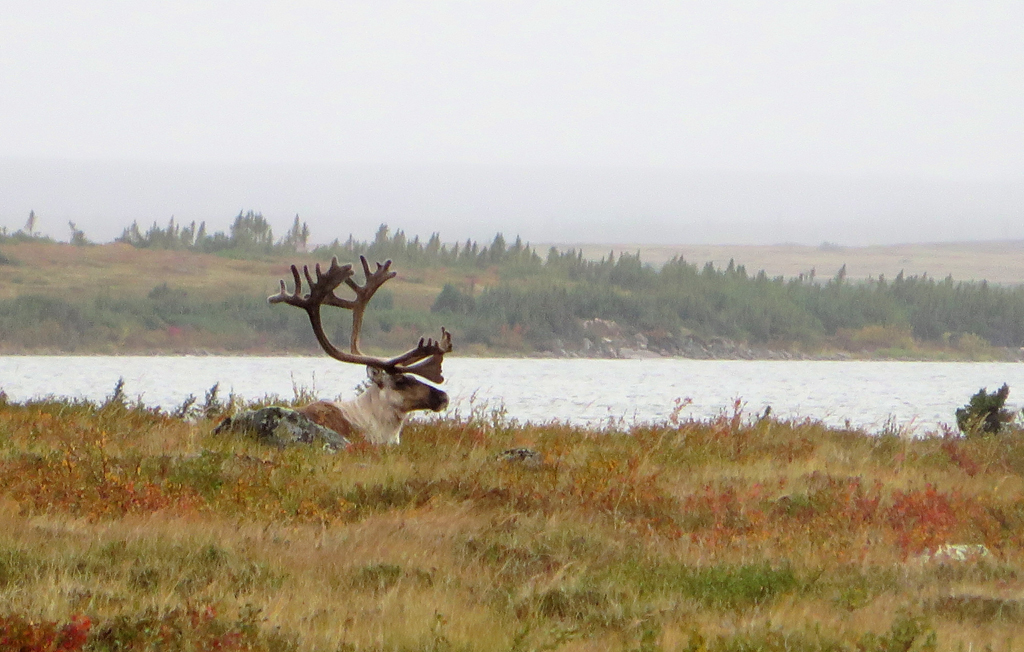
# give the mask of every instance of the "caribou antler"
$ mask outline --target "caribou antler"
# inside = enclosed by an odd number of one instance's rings
[[[421,338],[417,346],[396,357],[388,359],[361,354],[359,347],[359,338],[365,308],[375,293],[385,282],[396,276],[390,269],[391,261],[376,264],[376,270],[371,272],[366,257],[360,256],[365,278],[364,284],[360,286],[353,279],[352,264],[339,265],[336,257],[332,258],[330,266],[326,272],[322,272],[319,263],[315,267],[316,281],[312,277],[307,266],[303,266],[301,277],[296,265],[290,266],[296,287],[293,292],[288,294],[285,280],[280,280],[280,292],[268,298],[270,304],[283,303],[301,308],[306,311],[318,342],[329,356],[340,361],[360,364],[384,370],[389,373],[411,373],[438,383],[443,382],[441,367],[444,354],[452,350],[451,335],[443,327],[441,339]],[[351,352],[347,353],[334,346],[324,332],[320,312],[321,304],[352,310]],[[342,299],[334,292],[343,282],[355,292],[355,299]],[[302,279],[303,275],[309,288],[309,294],[302,294]]]

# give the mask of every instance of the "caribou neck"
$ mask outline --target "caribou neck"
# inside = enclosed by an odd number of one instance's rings
[[[368,388],[354,399],[336,404],[345,414],[356,430],[363,434],[367,441],[376,444],[399,444],[401,431],[406,415],[387,400],[380,388],[372,383]]]

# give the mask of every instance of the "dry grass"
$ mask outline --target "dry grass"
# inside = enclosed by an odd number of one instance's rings
[[[214,256],[162,250],[142,250],[121,243],[89,247],[41,243],[5,244],[5,253],[20,264],[0,267],[0,298],[10,298],[29,293],[78,294],[92,294],[101,288],[114,294],[145,295],[155,286],[165,282],[172,286],[185,287],[214,296],[226,296],[239,291],[248,295],[260,290],[270,293],[274,277],[271,273],[285,273],[284,265],[277,263],[233,260]]]
[[[248,295],[277,292],[277,278],[291,278],[287,268],[292,259],[236,260],[218,256],[176,251],[137,249],[119,243],[87,247],[39,243],[4,244],[4,253],[20,264],[0,266],[0,299],[31,293],[92,294],[99,288],[139,296],[164,282],[204,296],[222,297],[237,293]],[[984,280],[1009,284],[1024,283],[1024,245],[1019,241],[998,242],[925,244],[861,247],[813,247],[794,245],[753,246],[727,245],[560,245],[580,249],[589,257],[607,256],[609,250],[641,254],[643,261],[658,265],[679,254],[698,266],[710,261],[723,269],[732,258],[752,273],[764,268],[770,276],[794,277],[814,269],[819,277],[832,277],[845,263],[849,279],[864,279],[882,274],[891,279],[902,270],[908,275],[926,274],[937,279],[951,274],[958,281]],[[394,292],[396,307],[425,310],[446,282],[454,280],[461,288],[480,288],[497,283],[496,270],[465,271],[443,268],[400,270],[400,276],[387,287]],[[297,255],[294,262],[311,264],[323,261],[308,255]],[[538,245],[537,250],[543,252],[548,245]]]
[[[269,258],[265,260],[239,260],[213,255],[187,252],[137,248],[117,243],[85,247],[44,243],[10,243],[3,246],[4,254],[18,263],[14,265],[0,265],[0,300],[28,294],[91,295],[101,290],[114,295],[144,296],[156,286],[165,283],[174,288],[183,288],[199,296],[217,299],[239,294],[246,296],[274,294],[278,289],[278,279],[291,279],[289,264],[325,264],[323,256],[299,255],[289,258]],[[422,270],[399,270],[399,276],[387,286],[393,294],[396,307],[419,310],[428,309],[446,281],[461,278],[461,271],[442,268]],[[495,270],[466,271],[467,279],[460,283],[468,288],[471,283],[492,284],[496,282]]]
[[[399,449],[357,446],[336,456],[312,449],[268,449],[241,438],[210,435],[215,419],[185,421],[115,401],[103,406],[52,401],[24,405],[0,403],[0,641],[30,641],[24,649],[162,650],[239,649],[265,650],[788,649],[884,650],[1010,648],[1024,619],[1024,444],[1019,435],[965,440],[938,436],[916,440],[832,430],[813,422],[752,421],[737,413],[704,423],[684,421],[598,432],[558,425],[520,426],[487,412],[413,424]],[[988,553],[962,562],[927,561],[927,555],[946,544],[982,544]],[[527,441],[543,456],[538,465],[499,461],[498,452]]]
[[[891,280],[902,270],[907,276],[927,274],[939,280],[951,274],[956,281],[982,281],[1005,284],[1024,284],[1024,241],[994,241],[988,242],[941,243],[853,247],[821,246],[817,247],[787,244],[766,246],[738,245],[669,245],[665,246],[621,244],[611,245],[557,245],[561,250],[576,246],[586,257],[595,259],[608,255],[609,251],[632,253],[640,252],[642,260],[659,266],[675,256],[682,256],[689,262],[701,266],[710,261],[718,268],[725,268],[731,259],[745,266],[750,274],[764,269],[769,276],[796,277],[814,270],[818,278],[831,278],[843,265],[847,265],[847,279],[861,280],[882,275]],[[537,245],[541,249],[550,245]]]

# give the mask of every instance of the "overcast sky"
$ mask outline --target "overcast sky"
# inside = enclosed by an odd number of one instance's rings
[[[382,216],[395,226],[452,236],[514,229],[536,239],[617,240],[626,235],[696,241],[758,239],[907,240],[924,227],[920,240],[1024,236],[1024,2],[1010,2],[532,2],[191,2],[72,2],[5,0],[0,17],[0,225],[19,227],[31,207],[52,224],[76,218],[100,237],[112,237],[128,216],[163,221],[172,215],[226,222],[241,209],[263,210],[282,224],[299,212],[321,236],[371,233]],[[891,225],[906,218],[904,231],[848,230],[851,224]]]

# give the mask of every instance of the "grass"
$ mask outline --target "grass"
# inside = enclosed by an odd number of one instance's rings
[[[0,266],[0,300],[35,294],[63,297],[72,294],[94,295],[107,292],[114,296],[144,296],[162,283],[173,288],[185,288],[191,295],[223,300],[233,296],[268,296],[278,292],[278,279],[286,279],[291,283],[290,264],[325,264],[329,261],[311,254],[241,260],[214,255],[171,250],[137,249],[125,244],[116,243],[85,247],[48,243],[16,243],[4,245],[4,253],[18,264]],[[464,272],[446,268],[425,268],[416,270],[404,269],[387,287],[393,294],[396,307],[417,310],[428,309],[446,281],[460,282],[460,275],[473,275],[478,282],[492,285],[496,280],[495,270],[473,270]]]
[[[32,650],[760,650],[908,650],[1011,649],[1024,616],[1024,441],[1019,434],[966,440],[940,435],[916,439],[832,429],[811,421],[751,420],[738,413],[703,422],[681,420],[596,431],[561,424],[523,425],[503,419],[500,410],[414,422],[397,449],[358,445],[339,455],[305,448],[269,449],[239,437],[211,435],[221,404],[211,401],[182,418],[133,404],[119,390],[103,405],[54,399],[0,405],[0,648]],[[943,544],[983,544],[990,553],[960,563],[928,559]],[[525,444],[542,454],[541,464],[500,461],[500,451]]]
[[[18,264],[0,265],[0,302],[7,304],[0,318],[0,353],[11,354],[66,352],[112,354],[165,352],[190,353],[207,351],[279,354],[283,351],[314,353],[320,351],[301,311],[267,306],[266,297],[278,292],[278,279],[291,279],[289,264],[325,264],[323,258],[311,254],[248,260],[180,251],[141,249],[118,243],[85,247],[64,244],[27,242],[4,245],[4,253]],[[372,306],[365,330],[367,349],[403,350],[426,333],[436,333],[445,319],[428,311],[446,282],[458,282],[469,273],[482,284],[496,283],[497,270],[420,269],[402,271],[379,296],[388,295],[393,309],[378,322]],[[349,322],[347,315],[331,314],[324,320],[329,330]]]
[[[572,245],[584,252],[584,256],[595,260],[614,252],[639,253],[643,260],[659,266],[675,256],[681,256],[701,267],[708,261],[720,268],[726,267],[731,259],[746,266],[748,271],[764,269],[769,276],[782,275],[789,279],[815,270],[817,277],[826,279],[832,277],[846,264],[849,280],[864,280],[882,275],[891,280],[902,271],[908,276],[925,274],[938,280],[950,274],[957,280],[987,280],[992,283],[1017,284],[1024,282],[1024,261],[1021,257],[1022,241],[994,240],[950,243],[925,243],[865,246],[811,246],[791,244],[763,245],[664,245],[634,244]],[[545,251],[549,245],[537,244],[538,251]],[[569,248],[559,244],[558,249]]]

